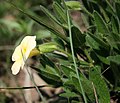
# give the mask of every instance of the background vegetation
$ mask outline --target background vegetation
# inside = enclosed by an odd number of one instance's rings
[[[64,102],[77,103],[75,102],[92,103],[108,103],[112,102],[119,103],[119,89],[120,83],[119,79],[120,73],[119,67],[120,63],[120,42],[119,44],[120,36],[120,17],[119,13],[120,1],[116,0],[110,1],[112,0],[94,0],[90,1],[88,0],[74,1],[54,0],[52,1],[48,0],[32,1],[32,0],[19,2],[16,0],[8,3],[4,1],[1,1],[0,5],[0,12],[1,16],[0,23],[0,30],[1,42],[0,51],[1,53],[0,58],[1,63],[0,76],[1,87],[9,87],[11,82],[7,80],[9,77],[13,80],[17,79],[11,75],[10,66],[11,68],[11,56],[14,48],[24,36],[29,35],[37,35],[38,50],[42,53],[38,56],[33,58],[38,64],[30,65],[30,67],[34,69],[44,81],[48,83],[49,86],[56,88],[61,87],[62,89],[57,96],[59,98],[55,102],[61,102],[58,100],[63,100]],[[6,91],[3,91],[1,98],[2,102],[10,101],[9,99],[15,100],[6,95]],[[51,98],[50,96],[46,99]]]

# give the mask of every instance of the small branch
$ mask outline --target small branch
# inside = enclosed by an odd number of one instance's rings
[[[34,86],[30,86],[32,87],[1,87],[0,90],[5,89],[10,89],[14,90],[21,89],[35,89],[37,87]],[[38,88],[51,87],[53,86],[47,85],[43,85],[41,86],[37,86]]]
[[[94,92],[96,103],[98,103],[98,99],[95,87],[94,86],[93,81],[92,84]]]
[[[94,62],[90,56],[87,50],[85,48],[84,52],[88,59],[91,64],[93,65],[93,61]]]
[[[108,68],[104,70],[101,74],[103,75],[109,68],[110,70],[110,67],[108,67]]]

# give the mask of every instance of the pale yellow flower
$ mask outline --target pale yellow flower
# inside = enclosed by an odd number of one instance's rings
[[[36,46],[36,39],[35,41],[36,37],[37,36],[26,36],[22,41],[20,44],[21,45],[18,45],[15,49],[15,50],[12,56],[12,61],[14,61],[14,64],[12,66],[11,71],[12,69],[12,74],[16,75],[20,70],[20,67],[22,70],[24,66],[26,61],[31,53],[31,52]]]

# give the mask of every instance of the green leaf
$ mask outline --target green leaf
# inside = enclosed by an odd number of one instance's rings
[[[91,64],[85,61],[80,60],[80,67],[82,68],[86,68],[91,66]]]
[[[87,35],[83,34],[82,33],[77,27],[73,26],[71,29],[72,33],[73,45],[74,47],[79,48],[77,47],[82,47],[86,41],[85,38],[85,36]]]
[[[55,72],[57,71],[53,70],[55,69],[48,66],[45,67],[47,68],[43,68],[39,67],[41,68],[37,70],[39,74],[46,82],[50,84],[57,85],[61,84],[61,81],[62,83],[60,76]]]
[[[120,1],[119,1],[115,3],[116,12],[119,19],[120,21],[120,11],[119,13],[120,6]]]
[[[54,2],[53,5],[53,9],[55,12],[59,21],[63,24],[65,24],[63,25],[67,24],[67,18],[65,10],[60,6],[62,5],[60,5],[56,2]]]
[[[114,55],[116,56],[111,56],[107,57],[107,59],[117,64],[120,64],[120,55]]]
[[[98,44],[100,43],[98,43],[94,40],[95,39],[90,36],[88,34],[86,37],[87,46],[88,46],[94,49],[99,50],[100,45]]]
[[[110,19],[107,14],[107,13],[104,8],[100,6],[100,10],[105,19],[105,20],[107,23],[111,20]]]
[[[81,77],[81,81],[84,91],[87,95],[90,101],[93,102],[94,102],[95,98],[94,100],[94,94],[92,86],[92,83],[90,81],[83,77]],[[72,80],[73,84],[77,90],[81,93],[81,89],[79,88],[79,84],[78,79],[74,76],[73,75]]]
[[[55,73],[57,72],[53,70],[55,69],[49,66],[47,66],[43,68],[41,66],[40,68],[32,67],[32,68],[37,71],[37,72],[43,80],[49,84],[56,86],[63,84],[62,83],[62,81],[59,75],[60,74]],[[51,71],[51,69],[52,69],[52,70]]]
[[[115,17],[112,17],[111,20],[112,29],[113,33],[118,33],[119,26],[118,21]]]
[[[98,103],[110,103],[110,96],[108,88],[102,76],[101,75],[100,70],[99,72],[100,67],[96,66],[91,68],[90,67],[89,79],[93,82],[93,86],[94,86],[97,93]]]
[[[77,77],[72,76],[72,82],[75,87],[76,90],[80,93],[82,93],[79,85],[79,81],[78,81]]]
[[[109,49],[109,45],[103,41],[103,40],[96,36],[90,33],[87,34],[92,37],[99,45],[105,49]]]
[[[110,1],[106,0],[105,0],[107,4],[107,6],[106,10],[113,15],[115,15],[115,10],[111,4],[110,5]]]
[[[54,74],[59,77],[58,73],[55,71],[55,69],[49,66],[47,66],[43,69],[46,71],[54,75]]]
[[[104,35],[108,35],[109,31],[107,25],[100,14],[96,11],[94,11],[94,16],[95,22],[98,32],[104,34]]]
[[[49,12],[46,8],[41,5],[40,7],[41,9],[48,17],[59,25],[62,26],[62,24]]]
[[[110,63],[110,61],[105,57],[101,56],[97,54],[96,53],[97,56],[100,60],[101,61],[106,64],[109,65]]]
[[[73,97],[80,97],[74,92],[72,92],[68,89],[64,89],[65,93],[60,94],[60,96],[68,98]]]
[[[83,0],[82,2],[84,6],[81,7],[82,10],[91,17],[93,18],[93,14],[91,12],[90,3],[91,2],[87,0]],[[92,1],[93,1],[94,0],[92,0]]]
[[[120,48],[120,34],[116,33],[111,33],[111,36],[113,40],[114,38],[114,43],[113,41],[114,45],[115,45],[119,46],[117,47]],[[119,49],[118,48],[118,50],[119,50]]]
[[[74,85],[71,79],[69,78],[65,79],[67,78],[62,78],[63,84],[64,87],[67,88],[72,89],[70,90],[74,89]]]
[[[56,73],[60,75],[60,73],[59,69],[51,59],[48,59],[50,58],[45,55],[40,55],[41,59],[40,57],[40,62],[45,69],[47,65],[48,66],[49,66],[55,69]]]
[[[113,48],[118,49],[117,43],[118,45],[119,41],[118,42],[114,40],[116,39],[114,37],[116,36],[112,33],[110,33],[109,36],[108,35],[106,39],[112,49]]]
[[[54,34],[56,35],[68,43],[69,43],[69,41],[66,37],[65,35],[64,35],[60,32],[54,27],[47,23],[46,22],[43,18],[39,17],[38,16],[34,14],[34,15],[28,12],[26,12],[23,10],[19,8],[15,5],[13,4],[14,3],[8,2],[12,5],[18,10],[26,15],[30,18],[35,21],[39,24],[41,25],[50,31]]]
[[[110,78],[114,84],[114,88],[118,87],[120,82],[120,72],[119,68],[120,70],[119,65],[120,64],[116,65],[116,62],[111,61],[110,64],[110,68],[112,71],[112,77]],[[111,74],[110,75],[111,77]]]
[[[61,4],[61,1],[63,0],[54,0],[52,1],[59,3],[57,4]]]
[[[68,77],[70,77],[70,73],[73,73],[71,72],[75,73],[75,69],[74,71],[72,68],[62,65],[61,64],[61,68],[64,74]]]
[[[66,1],[65,3],[68,7],[69,9],[76,10],[81,10],[81,5],[79,1]]]
[[[37,35],[37,40],[47,38],[51,37],[51,32],[48,30],[40,30],[36,32],[35,33],[36,37]]]

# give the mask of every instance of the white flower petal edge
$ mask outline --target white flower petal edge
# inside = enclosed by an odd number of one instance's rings
[[[21,59],[22,55],[21,54],[21,46],[20,45],[16,47],[14,52],[12,56],[12,61],[16,61],[20,59]]]
[[[15,64],[12,65],[11,71],[12,69],[12,74],[14,75],[18,74],[18,73],[20,70],[21,66],[21,62],[19,61],[20,62],[17,61],[13,63]]]
[[[25,63],[29,56],[31,51],[36,47],[36,39],[35,41],[36,37],[37,36],[27,36],[21,41],[23,42],[19,43],[21,44],[16,47],[14,52],[12,56],[12,61],[16,61],[15,62],[12,67],[11,70],[12,70],[12,74],[16,75],[20,70],[21,67],[23,69]]]

